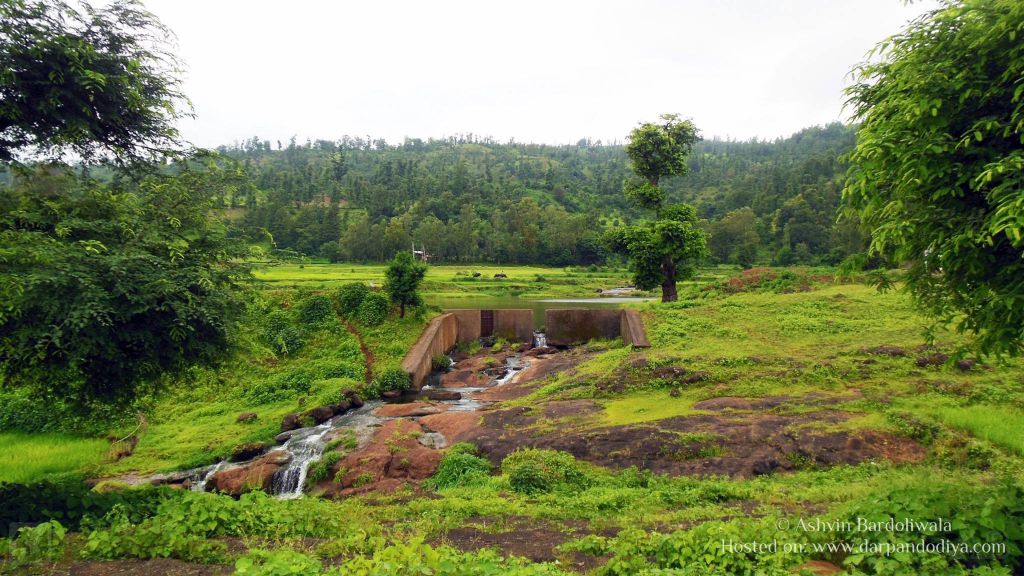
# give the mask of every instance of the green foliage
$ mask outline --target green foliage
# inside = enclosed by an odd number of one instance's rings
[[[323,568],[322,564],[318,559],[299,552],[285,549],[271,551],[263,550],[254,550],[249,552],[235,561],[235,574],[239,576],[316,576],[322,573]]]
[[[70,530],[77,530],[82,523],[89,524],[102,517],[116,506],[128,511],[135,522],[153,514],[162,501],[179,493],[168,488],[146,487],[123,491],[101,492],[92,491],[79,477],[33,483],[19,484],[0,483],[0,501],[5,503],[0,509],[0,525],[7,526],[17,523],[29,523],[55,520]]]
[[[104,401],[131,400],[147,391],[161,379],[180,374],[188,367],[222,360],[245,307],[239,295],[240,282],[247,277],[247,268],[232,261],[243,253],[243,247],[227,237],[225,226],[210,214],[212,191],[226,185],[219,167],[210,165],[173,176],[151,176],[127,187],[75,180],[67,174],[50,175],[41,173],[17,185],[0,189],[0,330],[0,364],[8,383],[30,387],[43,394],[84,402],[96,398]]]
[[[386,391],[404,391],[409,389],[411,382],[409,374],[400,368],[387,368],[374,378],[373,384],[375,389],[381,392]]]
[[[420,537],[406,543],[400,543],[378,550],[371,556],[361,556],[345,561],[337,568],[338,574],[349,576],[403,576],[415,574],[430,574],[436,576],[568,576],[565,572],[550,564],[531,564],[526,560],[514,558],[504,559],[491,550],[464,553],[448,547],[434,548],[424,543]]]
[[[282,310],[275,310],[267,317],[266,326],[263,335],[264,340],[278,355],[283,356],[293,355],[301,351],[305,344],[305,339],[301,331],[293,325],[289,314]]]
[[[618,228],[610,231],[606,237],[609,247],[614,251],[627,255],[636,286],[647,291],[661,285],[663,301],[670,302],[676,299],[676,282],[690,278],[695,273],[697,262],[707,254],[706,235],[697,225],[696,213],[692,207],[685,205],[675,205],[665,208],[662,219],[638,225]]]
[[[327,479],[330,470],[343,456],[340,452],[332,451],[327,451],[325,448],[325,452],[320,459],[310,464],[307,473],[307,483],[311,485]]]
[[[1024,489],[1007,481],[993,485],[968,486],[931,477],[928,481],[890,488],[870,497],[857,501],[849,507],[846,519],[853,524],[862,521],[883,525],[891,519],[913,519],[919,523],[907,525],[901,530],[866,530],[855,533],[855,544],[865,543],[878,548],[923,542],[932,547],[947,543],[957,547],[993,543],[1006,544],[1005,552],[957,554],[852,554],[846,557],[844,564],[866,574],[927,573],[948,573],[950,567],[1002,566],[1018,568],[1024,563]]]
[[[453,446],[447,451],[438,466],[436,473],[428,480],[428,484],[436,489],[448,488],[471,485],[481,482],[490,474],[492,467],[489,461],[474,454],[475,447],[461,443]]]
[[[364,282],[351,282],[343,285],[335,292],[335,300],[338,313],[346,317],[352,317],[357,313],[363,301],[370,292],[369,288]]]
[[[431,362],[432,370],[443,371],[450,369],[453,364],[451,357],[446,354],[440,354],[432,357]]]
[[[427,264],[417,261],[410,252],[402,251],[395,255],[385,271],[385,281],[384,288],[393,304],[398,305],[400,309],[400,318],[404,318],[406,306],[416,306],[421,304],[422,300],[418,292],[419,286],[426,274]]]
[[[379,326],[386,320],[390,306],[387,297],[377,293],[368,293],[359,306],[356,317],[361,324],[370,327]]]
[[[329,325],[335,318],[334,309],[330,298],[323,296],[313,296],[300,303],[298,319],[304,326],[321,327]]]
[[[139,160],[169,153],[177,145],[178,133],[174,123],[185,115],[175,109],[187,101],[179,89],[178,62],[167,49],[168,30],[138,3],[120,0],[98,9],[86,4],[77,9],[61,1],[14,0],[0,6],[0,96],[0,160],[5,162],[39,153],[56,158],[68,151],[88,161],[99,155],[112,155],[119,160]]]
[[[653,189],[657,187],[661,178],[676,176],[685,176],[688,172],[686,161],[694,144],[700,140],[699,131],[690,120],[680,120],[678,115],[672,114],[661,115],[662,124],[645,123],[636,128],[630,133],[629,142],[626,147],[626,153],[630,160],[633,171],[639,176],[647,180]],[[637,194],[644,199],[644,207],[648,209],[660,209],[664,195],[648,191]]]
[[[508,476],[510,485],[514,491],[530,495],[542,494],[554,491],[570,491],[582,489],[591,482],[572,454],[550,450],[530,448],[520,448],[505,458],[501,464],[501,471]]]
[[[67,531],[58,521],[47,521],[32,527],[23,527],[19,529],[16,536],[13,540],[6,543],[6,551],[2,545],[4,541],[0,540],[0,572],[6,573],[7,569],[14,570],[22,569],[31,564],[47,561],[52,562],[58,560],[63,556],[65,548],[65,538]]]
[[[1024,73],[1024,44],[1021,40],[1024,5],[1015,0],[953,0],[914,21],[875,50],[878,59],[858,69],[858,82],[848,89],[849,102],[861,124],[843,198],[871,230],[871,250],[906,265],[905,284],[920,306],[942,323],[954,323],[958,331],[977,335],[976,347],[981,353],[1016,354],[1024,350],[1024,287],[1024,206],[1019,199],[1024,180],[1024,94],[1019,79]]]

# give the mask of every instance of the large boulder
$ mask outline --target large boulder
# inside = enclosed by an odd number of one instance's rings
[[[422,445],[418,440],[426,432],[416,421],[405,419],[389,420],[380,427],[366,446],[347,455],[333,467],[332,472],[345,471],[339,482],[324,481],[322,488],[330,495],[347,495],[371,490],[390,491],[402,481],[419,481],[427,478],[435,473],[443,452]]]
[[[208,480],[208,490],[219,492],[236,497],[247,492],[259,489],[270,493],[274,474],[290,459],[290,455],[282,450],[275,450],[252,462],[236,467],[218,471]]]
[[[229,458],[229,462],[240,462],[252,459],[264,453],[269,448],[264,442],[248,442],[237,446],[233,450]]]

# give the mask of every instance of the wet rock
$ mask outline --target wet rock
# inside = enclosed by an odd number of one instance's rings
[[[462,394],[456,391],[439,389],[430,389],[421,392],[421,396],[425,397],[431,400],[438,401],[454,401],[462,399]]]
[[[334,411],[335,415],[343,414],[353,406],[349,400],[343,399],[337,404],[332,407]]]
[[[382,398],[392,399],[396,399],[402,396],[402,391],[392,390],[386,390],[381,393]]]
[[[207,489],[216,491],[236,497],[244,493],[256,490],[270,491],[274,475],[287,460],[288,454],[282,451],[274,451],[250,463],[240,466],[219,471],[210,478],[207,484]]]
[[[427,432],[416,421],[405,419],[389,420],[380,427],[366,446],[349,454],[336,464],[332,471],[345,470],[338,483],[328,482],[326,495],[345,495],[372,490],[377,491],[387,491],[402,483],[395,480],[420,481],[434,474],[443,454],[438,450],[424,446],[419,441]]]
[[[486,374],[472,370],[456,370],[442,375],[440,383],[442,387],[449,388],[482,387],[486,385],[490,379]]]
[[[280,429],[282,433],[297,429],[302,427],[300,414],[296,413],[286,414],[283,418]]]
[[[553,347],[548,346],[539,347],[533,348],[523,353],[523,357],[535,357],[550,354],[554,354],[558,352],[558,349]]]
[[[289,431],[283,432],[274,437],[277,444],[282,444],[288,440],[292,435],[294,431],[290,430]]]
[[[456,351],[450,355],[454,363],[461,362],[467,360],[470,356],[465,352],[460,351]]]
[[[452,444],[463,440],[473,435],[474,431],[479,428],[480,414],[472,412],[460,412],[456,411],[422,417],[418,422],[428,429],[442,434],[448,443]]]
[[[315,424],[319,425],[329,420],[334,416],[335,412],[334,408],[331,406],[319,406],[305,413],[304,415],[309,416]]]
[[[264,442],[248,442],[235,447],[229,457],[229,462],[240,462],[250,460],[264,453],[269,448]]]
[[[351,409],[361,408],[364,404],[363,400],[356,391],[349,389],[342,392],[342,400],[343,402],[347,401]]]
[[[235,422],[242,423],[249,423],[257,420],[258,416],[255,412],[245,412],[238,415]]]
[[[407,418],[424,416],[438,414],[447,410],[447,405],[437,405],[421,402],[413,402],[402,404],[386,404],[375,410],[374,415],[382,417],[401,418]]]
[[[446,447],[447,443],[443,435],[437,432],[427,432],[418,438],[418,442],[425,447],[435,449],[442,449]]]

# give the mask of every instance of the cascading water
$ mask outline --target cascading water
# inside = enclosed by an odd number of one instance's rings
[[[323,437],[332,429],[331,420],[314,427],[297,430],[282,447],[291,456],[290,460],[275,473],[272,479],[271,492],[282,498],[295,498],[301,495],[305,482],[309,464],[321,457],[325,444]]]
[[[206,486],[208,482],[213,475],[220,470],[227,464],[227,460],[223,460],[205,469],[200,469],[197,471],[195,480],[191,485],[191,491],[203,492],[206,490]]]
[[[534,335],[534,343],[533,347],[538,348],[547,347],[546,341],[546,337],[545,333],[541,332],[534,332],[533,337]]]
[[[302,495],[305,486],[309,465],[320,459],[326,446],[328,433],[333,430],[342,428],[351,429],[361,443],[367,437],[369,428],[381,420],[371,414],[372,410],[380,406],[380,402],[367,402],[363,407],[335,417],[318,426],[295,430],[281,448],[290,454],[290,460],[277,471],[272,478],[271,493],[279,498],[286,499],[296,498]]]

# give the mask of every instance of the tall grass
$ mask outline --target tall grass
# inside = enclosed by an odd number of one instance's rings
[[[951,426],[965,430],[976,437],[984,439],[1024,456],[1024,434],[1021,430],[1020,423],[1024,416],[1021,412],[1004,408],[982,405],[974,405],[962,407],[940,407],[936,409],[936,413],[942,421]]]
[[[59,434],[38,434],[0,433],[0,482],[26,483],[40,480],[58,475],[83,471],[102,462],[107,454],[109,443],[102,439],[73,437]]]

